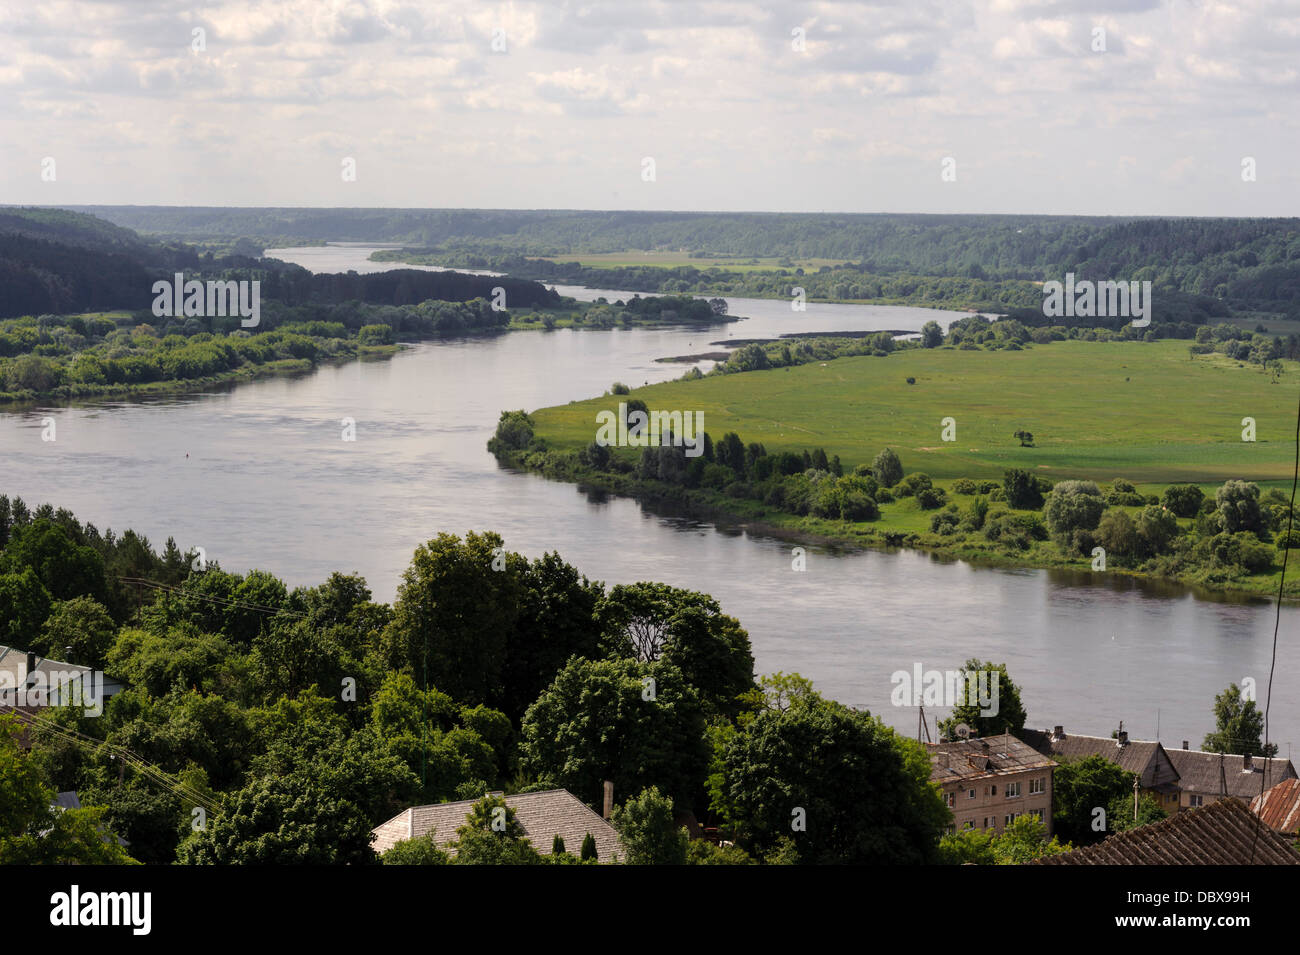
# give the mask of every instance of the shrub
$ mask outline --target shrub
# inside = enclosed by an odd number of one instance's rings
[[[916,498],[921,509],[926,510],[932,510],[943,506],[946,502],[946,494],[942,488],[924,487],[917,492]]]
[[[892,487],[903,478],[903,468],[897,454],[889,447],[880,452],[874,460],[872,469],[873,475],[880,484],[885,487]]]
[[[1163,498],[1163,503],[1176,517],[1185,518],[1193,518],[1199,511],[1206,496],[1198,486],[1191,484],[1186,485],[1172,485],[1166,489]]]
[[[1030,472],[1022,469],[1010,469],[1005,472],[1003,485],[1007,503],[1013,508],[1024,510],[1039,510],[1043,505],[1044,501],[1037,477]]]
[[[955,508],[939,512],[932,517],[930,524],[931,531],[947,536],[956,532],[960,520]]]
[[[879,510],[875,500],[858,490],[846,490],[841,497],[841,519],[855,522],[876,520],[879,516]]]
[[[1257,484],[1236,480],[1229,480],[1217,490],[1215,499],[1224,530],[1229,533],[1243,531],[1260,532],[1265,530],[1264,519],[1259,500],[1259,488]]]
[[[979,491],[979,487],[974,480],[962,478],[953,482],[951,490],[955,493],[965,495],[974,495]]]
[[[1047,525],[1062,547],[1069,547],[1074,531],[1080,529],[1091,530],[1097,527],[1106,505],[1096,484],[1089,481],[1067,480],[1056,485],[1047,499],[1044,510]]]
[[[920,490],[932,488],[933,483],[929,475],[923,472],[914,472],[897,483],[897,493],[899,497],[915,496]]]

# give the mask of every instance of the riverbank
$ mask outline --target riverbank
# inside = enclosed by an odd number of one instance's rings
[[[884,551],[911,550],[944,560],[961,561],[980,567],[1069,571],[1087,575],[1121,577],[1175,586],[1202,599],[1243,598],[1277,598],[1278,574],[1261,574],[1242,579],[1209,580],[1192,574],[1157,574],[1111,562],[1104,570],[1095,570],[1091,559],[1067,556],[1051,540],[1033,541],[1027,550],[1001,548],[992,542],[963,539],[954,541],[937,534],[907,528],[919,518],[928,521],[933,513],[920,510],[913,501],[891,504],[881,510],[891,512],[895,520],[884,518],[877,523],[854,523],[786,513],[753,500],[732,497],[723,492],[701,488],[689,488],[627,474],[604,472],[583,466],[577,453],[553,451],[505,451],[495,448],[498,464],[556,481],[632,499],[652,509],[666,505],[695,520],[727,523],[738,529],[783,540],[792,544],[831,545],[848,549]],[[1292,577],[1286,588],[1286,602],[1300,604],[1300,581]]]

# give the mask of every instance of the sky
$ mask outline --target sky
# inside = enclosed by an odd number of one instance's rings
[[[167,0],[0,0],[0,203],[531,208],[1238,216],[1300,216],[1300,0],[911,0],[833,3],[565,2],[413,2],[370,0],[174,3]]]

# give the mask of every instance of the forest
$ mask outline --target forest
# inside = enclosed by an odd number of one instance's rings
[[[411,250],[445,257],[441,264],[486,268],[510,257],[559,257],[633,250],[673,250],[691,255],[833,259],[880,277],[902,272],[916,276],[1033,282],[1062,278],[1066,272],[1097,280],[1150,280],[1160,289],[1210,297],[1239,308],[1290,312],[1300,297],[1300,221],[1293,218],[1249,219],[978,215],[711,213],[479,210],[208,209],[80,206],[117,224],[166,238],[275,236],[308,243],[328,240],[397,243]],[[669,286],[652,287],[644,275],[641,285],[593,284],[642,291],[687,291]],[[581,274],[565,266],[557,278]],[[532,274],[545,279],[545,265]]]

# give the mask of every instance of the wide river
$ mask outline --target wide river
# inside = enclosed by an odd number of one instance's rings
[[[534,557],[553,549],[591,578],[611,583],[654,580],[710,593],[749,630],[760,672],[798,671],[830,697],[867,708],[910,735],[917,732],[917,711],[889,704],[894,671],[952,669],[971,656],[1006,663],[1022,691],[1031,726],[1108,736],[1121,720],[1134,737],[1197,748],[1213,724],[1213,696],[1233,681],[1254,678],[1263,705],[1275,611],[1267,601],[1210,601],[1181,590],[1095,575],[979,568],[911,552],[845,552],[809,547],[806,573],[791,571],[791,542],[646,509],[632,500],[591,496],[570,485],[500,469],[485,448],[501,409],[532,409],[600,394],[616,379],[635,385],[680,376],[686,365],[655,363],[654,358],[711,350],[708,341],[800,330],[917,329],[930,319],[946,324],[959,315],[926,309],[814,304],[795,314],[786,302],[730,299],[730,311],[749,320],[705,329],[520,332],[495,337],[417,344],[391,360],[326,367],[299,379],[255,382],[209,393],[140,402],[104,402],[0,414],[0,492],[67,508],[101,528],[135,528],[160,546],[170,534],[183,547],[200,546],[226,570],[266,569],[297,586],[318,583],[334,570],[362,573],[380,600],[391,600],[414,547],[440,531],[497,530],[509,548]],[[1286,757],[1300,729],[1294,680],[1300,666],[1296,637],[1300,611],[1284,608],[1269,733]],[[365,246],[333,246],[270,252],[318,271],[377,269]],[[57,441],[41,441],[41,418],[56,419]],[[561,287],[563,293],[588,298],[619,293]],[[355,419],[356,441],[341,440],[342,418]]]

